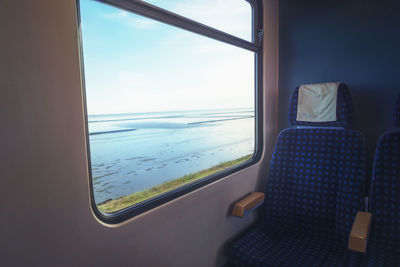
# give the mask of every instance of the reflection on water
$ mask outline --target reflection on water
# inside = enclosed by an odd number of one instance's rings
[[[254,152],[254,112],[250,110],[220,110],[127,114],[89,116],[89,134],[93,184],[96,204],[106,200],[120,197],[146,189],[167,181],[178,178],[186,174],[196,172],[210,167],[222,162],[232,160]]]

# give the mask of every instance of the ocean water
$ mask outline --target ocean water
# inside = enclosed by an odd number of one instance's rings
[[[233,160],[246,155],[254,153],[255,120],[253,110],[239,109],[229,110],[211,110],[176,112],[142,113],[109,115],[88,115],[90,153],[92,169],[93,189],[96,204],[110,199],[114,199],[147,189],[167,181],[178,178],[184,175],[202,170],[226,161]]]

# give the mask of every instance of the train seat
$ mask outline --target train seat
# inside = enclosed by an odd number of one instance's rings
[[[323,102],[327,105],[337,104],[333,109],[329,108],[336,120],[332,121],[318,120],[317,117],[327,118],[326,114],[322,114],[326,109],[313,104],[308,112],[317,119],[308,121],[298,121],[299,101],[302,88],[297,87],[294,92],[289,112],[289,121],[293,127],[282,131],[278,137],[271,161],[262,213],[256,225],[232,244],[228,251],[230,264],[234,266],[360,266],[363,254],[347,249],[349,233],[357,211],[363,210],[363,192],[365,180],[365,163],[364,140],[360,133],[346,128],[353,123],[353,111],[350,93],[346,85],[342,83],[336,85],[335,98]],[[324,92],[320,90],[311,102],[324,97]]]
[[[372,176],[372,181],[370,210],[372,214],[372,223],[364,266],[379,266],[396,267],[400,266],[400,131],[392,131],[382,135],[378,141],[374,161]],[[393,118],[395,126],[400,127],[400,93],[397,100]]]

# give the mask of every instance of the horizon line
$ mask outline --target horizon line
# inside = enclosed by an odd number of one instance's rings
[[[97,113],[91,114],[87,113],[87,116],[98,116],[117,115],[122,115],[139,114],[158,113],[165,113],[169,112],[171,113],[176,112],[180,112],[199,111],[205,111],[222,110],[226,110],[245,109],[254,110],[255,112],[255,108],[247,107],[243,107],[239,108],[222,108],[202,109],[192,109],[174,110],[154,111],[140,111],[142,112],[136,111],[131,112],[113,113]]]

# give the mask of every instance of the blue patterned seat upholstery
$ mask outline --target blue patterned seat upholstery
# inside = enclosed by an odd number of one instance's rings
[[[230,261],[232,265],[244,267],[251,266],[256,266],[293,267],[297,266],[301,267],[342,266],[359,266],[361,258],[360,254],[336,245],[333,241],[306,235],[301,232],[285,231],[281,228],[270,228],[266,225],[258,225],[251,230],[233,245]]]
[[[309,123],[316,128],[285,129],[279,134],[271,162],[263,214],[256,226],[237,240],[231,247],[229,251],[230,263],[235,266],[361,266],[362,254],[347,250],[348,238],[356,212],[363,209],[363,189],[365,178],[365,166],[364,143],[363,138],[358,132],[341,128],[318,128],[319,123]],[[347,114],[341,122],[332,122],[329,126],[347,125],[353,117]],[[347,110],[351,110],[350,97],[345,97],[346,104],[338,102],[337,113],[343,112],[339,105],[345,105]],[[291,124],[298,124],[294,120]]]
[[[374,160],[374,164],[372,176],[371,204],[372,222],[371,235],[368,245],[365,266],[381,266],[396,267],[400,266],[400,131],[396,132],[390,132],[382,135],[378,142]],[[396,126],[400,126],[400,93],[399,95],[394,114],[394,122]]]

